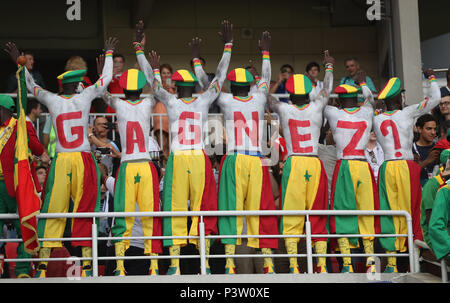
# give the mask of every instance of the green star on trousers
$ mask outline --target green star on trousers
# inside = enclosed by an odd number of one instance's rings
[[[306,181],[308,181],[309,182],[311,177],[313,176],[311,175],[309,175],[308,170],[307,170],[304,176]]]
[[[138,172],[137,174],[134,178],[134,184],[136,184],[140,182],[141,176],[140,177]]]
[[[357,182],[357,186],[358,188],[361,183],[362,185],[362,182],[358,180]]]
[[[68,173],[67,175],[69,178],[71,182],[72,180],[72,173]]]

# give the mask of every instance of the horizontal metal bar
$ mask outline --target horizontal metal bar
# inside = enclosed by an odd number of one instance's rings
[[[384,211],[378,210],[374,211],[360,210],[308,210],[310,211],[292,210],[287,211],[281,210],[272,211],[264,210],[262,211],[171,211],[149,212],[94,212],[72,213],[42,213],[37,215],[37,219],[50,218],[93,218],[116,217],[186,217],[209,216],[282,216],[302,216],[306,215],[313,216],[324,216],[328,215],[337,216],[405,216],[407,219],[412,217],[407,211]],[[17,219],[20,217],[16,214],[0,214],[0,219]]]

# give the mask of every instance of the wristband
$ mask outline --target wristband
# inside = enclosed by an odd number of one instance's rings
[[[158,69],[154,69],[154,74],[155,76],[159,75],[160,77],[160,70]]]
[[[226,43],[224,48],[224,52],[231,53],[233,44],[231,43]]]
[[[201,68],[202,63],[201,65],[201,60],[197,58],[194,58],[193,60],[194,68],[198,66],[200,66]]]
[[[144,47],[138,42],[133,42],[134,47],[136,51],[140,50],[144,50]]]
[[[436,82],[436,78],[435,75],[432,75],[428,77],[428,80],[430,83],[435,82]]]
[[[110,57],[114,56],[113,55],[113,51],[111,50],[109,50],[105,52],[105,58]]]
[[[262,59],[265,60],[270,60],[270,52],[268,51],[262,51]]]
[[[325,69],[326,67],[325,72],[333,72],[333,64],[329,63],[330,64],[326,64],[325,67]]]
[[[365,82],[361,82],[359,85],[362,87],[363,86],[367,86],[367,83]]]

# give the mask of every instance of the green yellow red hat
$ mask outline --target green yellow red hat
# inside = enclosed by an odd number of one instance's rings
[[[401,81],[399,78],[395,77],[389,80],[385,86],[380,92],[377,97],[380,100],[385,100],[390,99],[396,96],[402,91],[401,86]]]
[[[335,93],[339,95],[340,98],[350,98],[357,97],[360,90],[359,88],[347,84],[343,84],[336,87],[335,92]]]
[[[9,96],[7,95],[0,95],[0,106],[11,111],[13,111],[15,104],[14,100]]]
[[[312,90],[312,84],[309,78],[302,74],[295,74],[289,77],[289,78],[286,82],[286,89],[290,94],[295,95],[305,95],[309,94]]]
[[[229,72],[227,76],[227,80],[229,80],[233,85],[242,86],[249,86],[254,80],[254,78],[252,74],[247,70],[243,68],[236,68]]]
[[[191,72],[187,70],[183,69],[179,70],[177,70],[172,76],[171,80],[175,81],[175,85],[180,86],[195,86],[198,82],[198,80],[196,76]]]
[[[63,84],[77,82],[82,82],[84,79],[86,72],[86,70],[84,69],[82,70],[73,70],[67,71],[57,77],[57,79],[61,80],[62,85]]]
[[[136,91],[142,89],[146,84],[146,78],[144,74],[140,70],[136,69],[129,69],[122,74],[119,79],[119,84],[124,90],[131,91]]]

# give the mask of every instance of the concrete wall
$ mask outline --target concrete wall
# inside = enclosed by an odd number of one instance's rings
[[[150,21],[146,23],[147,49],[155,49],[161,56],[161,61],[171,64],[174,69],[189,68],[190,53],[187,44],[196,34],[203,39],[202,56],[207,60],[206,71],[214,72],[222,51],[222,45],[217,35],[222,19],[227,18],[234,24],[234,46],[230,68],[240,67],[248,64],[248,60],[254,60],[256,68],[260,67],[261,59],[256,44],[263,30],[270,30],[273,40],[271,53],[272,65],[272,79],[276,80],[281,64],[288,63],[294,66],[295,71],[303,73],[307,63],[313,60],[321,63],[323,59],[321,54],[327,48],[336,59],[335,82],[345,75],[343,60],[351,55],[360,58],[361,65],[374,80],[379,89],[377,43],[376,30],[374,26],[343,27],[332,27],[330,23],[330,14],[313,8],[329,2],[313,0],[276,2],[271,1],[231,0],[225,3],[216,1],[174,1],[155,1],[148,16]],[[133,31],[129,8],[112,0],[104,6],[105,36],[117,36],[121,41],[119,51],[126,56],[129,68],[135,64],[135,58],[131,43]],[[253,36],[249,40],[241,35],[245,29],[253,30]]]
[[[63,71],[65,60],[73,55],[81,55],[88,61],[90,77],[95,78],[95,58],[101,51],[105,37],[116,36],[120,39],[119,51],[126,56],[129,69],[135,65],[135,56],[131,45],[133,32],[134,16],[141,14],[146,16],[146,34],[148,38],[148,49],[152,48],[160,53],[162,62],[170,63],[174,69],[189,67],[190,53],[187,44],[196,34],[203,39],[202,56],[207,60],[206,71],[214,72],[222,52],[222,46],[217,34],[220,28],[220,21],[227,17],[234,25],[234,46],[230,68],[247,65],[249,60],[253,60],[260,71],[261,58],[257,46],[257,42],[263,30],[270,30],[273,39],[271,55],[272,61],[272,79],[277,80],[280,65],[287,63],[292,64],[296,71],[302,74],[307,63],[314,60],[321,64],[323,51],[327,49],[336,58],[335,77],[335,85],[345,73],[343,60],[350,56],[358,57],[362,67],[373,79],[378,89],[380,88],[378,61],[377,34],[375,25],[346,26],[332,27],[332,0],[303,0],[278,2],[265,0],[230,0],[225,2],[201,0],[189,1],[174,0],[170,1],[154,0],[150,6],[148,2],[142,2],[150,7],[150,11],[133,11],[139,1],[109,0],[81,0],[81,21],[67,21],[65,12],[69,6],[65,1],[41,1],[25,0],[20,2],[3,2],[0,18],[7,26],[0,27],[0,44],[4,45],[8,41],[16,41],[20,48],[31,50],[36,54],[37,67],[48,81],[55,86],[55,76]],[[14,68],[3,51],[0,55],[0,65],[5,67],[4,72],[10,74]],[[254,34],[249,39],[243,36],[244,29],[250,29]],[[5,76],[0,76],[0,92],[4,87]],[[17,12],[20,12],[20,24],[17,25]],[[340,14],[340,18],[345,20],[346,16]],[[367,6],[363,0],[362,7]]]

